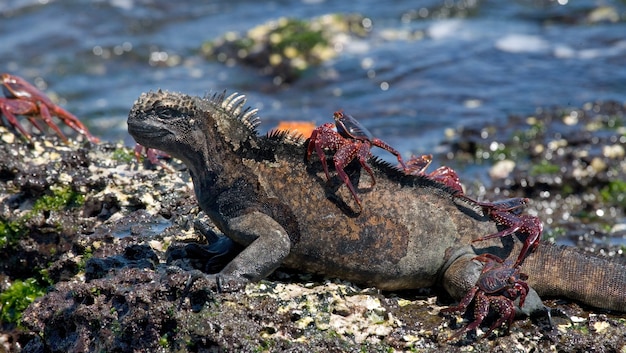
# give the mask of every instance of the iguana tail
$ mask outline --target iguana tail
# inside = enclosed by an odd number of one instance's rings
[[[542,243],[524,262],[521,267],[521,271],[529,275],[528,283],[543,297],[564,297],[575,300],[594,307],[626,312],[626,265],[605,258],[592,256],[574,248]]]

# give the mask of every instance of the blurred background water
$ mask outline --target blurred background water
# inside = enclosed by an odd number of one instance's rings
[[[380,2],[371,0],[354,2],[314,0],[290,1],[256,1],[246,0],[177,2],[168,0],[101,0],[97,1],[3,0],[0,4],[0,71],[22,76],[56,98],[60,104],[85,121],[94,134],[106,140],[132,142],[126,131],[126,116],[135,99],[143,92],[159,88],[199,95],[226,89],[247,94],[250,105],[261,109],[261,132],[269,130],[281,120],[306,120],[320,124],[331,120],[333,111],[341,109],[356,117],[377,136],[397,147],[403,155],[435,152],[444,137],[444,129],[506,119],[509,114],[528,114],[540,107],[575,107],[589,101],[609,99],[626,102],[626,1],[594,0],[458,1],[442,0]],[[350,40],[338,48],[338,56],[305,72],[301,78],[288,85],[279,85],[253,68],[207,60],[198,51],[203,43],[233,31],[243,33],[253,27],[284,16],[305,19],[330,13],[357,13],[365,17],[372,29],[367,37]]]

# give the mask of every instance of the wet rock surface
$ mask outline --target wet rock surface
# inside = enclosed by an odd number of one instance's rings
[[[441,352],[483,351],[504,352],[557,351],[561,352],[622,351],[626,348],[626,315],[600,311],[556,298],[546,298],[545,304],[553,309],[551,327],[545,317],[521,318],[513,323],[509,336],[500,331],[478,341],[473,333],[459,341],[445,340],[469,321],[472,316],[443,316],[438,311],[453,302],[435,289],[388,293],[338,280],[279,270],[266,280],[230,293],[215,293],[215,283],[197,270],[215,271],[233,255],[230,245],[197,207],[186,170],[174,160],[167,162],[179,171],[172,173],[135,162],[131,150],[120,145],[74,143],[68,146],[53,138],[39,138],[29,145],[0,128],[0,250],[2,258],[0,292],[8,294],[18,281],[30,281],[46,292],[18,315],[8,315],[8,303],[3,302],[0,342],[0,351],[25,352],[150,351],[237,352],[362,352],[424,351]],[[543,110],[531,117],[511,117],[506,127],[482,127],[457,131],[450,141],[451,165],[465,173],[464,166],[478,163],[490,166],[493,177],[484,185],[463,179],[470,195],[492,200],[524,195],[533,199],[529,212],[539,215],[546,224],[548,237],[623,260],[621,245],[609,239],[621,238],[624,209],[619,181],[624,180],[622,127],[626,107],[615,103],[594,103],[576,110]],[[611,197],[602,197],[605,187]]]

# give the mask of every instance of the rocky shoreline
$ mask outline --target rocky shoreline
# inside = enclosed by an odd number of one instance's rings
[[[196,204],[189,178],[183,165],[167,161],[177,172],[135,162],[132,150],[119,144],[74,142],[68,146],[54,137],[38,138],[28,144],[0,126],[0,255],[3,259],[0,275],[1,321],[0,351],[17,352],[149,351],[212,352],[402,352],[453,352],[470,351],[519,352],[542,351],[574,352],[626,350],[626,315],[587,308],[555,298],[544,301],[553,311],[554,327],[550,328],[545,318],[526,318],[515,321],[509,335],[447,343],[446,338],[467,322],[461,317],[451,319],[440,315],[438,309],[453,302],[434,288],[407,292],[382,292],[338,280],[279,270],[266,280],[234,293],[217,294],[207,290],[203,278],[187,285],[203,249],[195,245],[222,238]],[[534,199],[529,212],[539,215],[546,224],[546,237],[578,246],[623,261],[622,239],[624,232],[624,179],[625,105],[607,101],[575,109],[542,110],[532,117],[511,117],[506,128],[486,126],[452,132],[449,148],[450,164],[460,170],[474,163],[492,163],[492,184],[485,188],[481,183],[466,183],[468,193],[490,200],[523,195]],[[434,160],[445,160],[445,153]]]

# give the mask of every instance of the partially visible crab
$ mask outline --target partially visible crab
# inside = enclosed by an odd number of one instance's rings
[[[393,148],[383,141],[375,137],[353,117],[349,115],[345,115],[341,110],[334,113],[335,126],[331,123],[326,123],[313,130],[308,144],[306,157],[308,161],[314,149],[315,149],[324,169],[327,179],[330,180],[326,159],[325,150],[334,151],[333,162],[338,175],[347,186],[352,194],[360,209],[362,209],[362,204],[357,194],[344,169],[351,161],[357,158],[362,166],[370,176],[372,180],[372,187],[376,183],[374,177],[373,172],[367,161],[371,154],[370,150],[373,145],[384,149],[395,155],[402,167],[407,168],[398,151]]]
[[[1,77],[2,81],[2,87],[5,97],[0,97],[0,110],[9,124],[17,129],[26,139],[30,140],[31,136],[17,119],[16,115],[23,115],[39,130],[43,132],[44,130],[39,120],[40,118],[47,125],[54,130],[63,141],[68,142],[67,138],[53,121],[52,116],[56,116],[64,123],[81,134],[87,137],[88,140],[95,143],[100,140],[90,134],[88,130],[75,116],[59,106],[55,104],[42,92],[22,78],[4,72]],[[4,125],[4,121],[0,118],[0,124]]]
[[[456,191],[458,195],[463,194],[463,188],[460,182],[460,179],[457,173],[452,169],[446,166],[442,166],[430,173],[426,174],[426,170],[432,161],[432,155],[412,156],[406,163],[405,173],[412,175],[421,175],[445,185]]]
[[[134,154],[137,162],[141,162],[142,156],[144,152],[146,157],[152,165],[156,166],[160,166],[164,169],[170,172],[174,172],[174,169],[170,167],[166,164],[162,162],[159,158],[171,158],[171,156],[166,153],[162,151],[146,147],[137,143],[136,144],[134,150]]]
[[[483,212],[498,224],[507,227],[501,231],[472,240],[475,242],[501,237],[507,236],[517,232],[518,234],[526,236],[524,244],[516,261],[514,266],[519,266],[523,261],[527,255],[528,251],[533,251],[538,247],[543,229],[543,225],[541,221],[538,217],[529,215],[521,215],[522,210],[530,200],[527,198],[513,198],[492,202],[480,202],[470,199],[465,196],[461,196],[470,200],[483,208]]]
[[[465,333],[478,328],[488,314],[491,307],[499,316],[483,336],[484,338],[496,328],[502,325],[506,321],[506,327],[507,333],[515,317],[515,306],[513,301],[519,297],[519,307],[523,307],[529,287],[525,281],[529,276],[521,272],[517,266],[513,266],[510,260],[505,261],[492,254],[483,254],[473,259],[485,263],[475,286],[468,292],[458,305],[442,309],[442,313],[455,312],[465,312],[470,303],[474,301],[474,321],[448,338],[450,340],[457,338]]]

